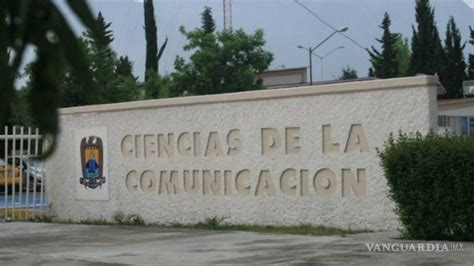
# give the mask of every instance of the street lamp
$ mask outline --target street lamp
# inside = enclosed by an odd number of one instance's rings
[[[348,30],[348,27],[343,27],[338,30],[336,30],[323,40],[319,43],[313,47],[306,47],[299,45],[298,44],[297,48],[307,50],[309,55],[310,73],[310,85],[312,85],[312,55],[317,48],[318,48],[324,43],[332,37],[337,33],[339,33],[344,32]]]
[[[312,54],[319,58],[321,62],[321,79],[323,82],[324,78],[324,74],[323,69],[324,63],[324,59],[328,56],[334,52],[339,49],[342,49],[346,46],[340,46],[333,49],[327,53],[323,56],[319,56],[318,54],[314,53]]]

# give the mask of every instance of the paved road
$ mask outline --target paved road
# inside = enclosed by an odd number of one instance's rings
[[[0,223],[0,265],[27,265],[31,264],[66,265],[140,264],[159,265],[256,264],[256,265],[273,263],[282,264],[300,264],[391,265],[407,264],[414,265],[433,264],[440,265],[467,264],[474,261],[474,243],[464,243],[464,252],[369,252],[365,243],[400,243],[396,233],[370,233],[345,236],[317,237],[294,235],[264,234],[245,232],[227,232],[148,227],[110,226],[22,223]]]

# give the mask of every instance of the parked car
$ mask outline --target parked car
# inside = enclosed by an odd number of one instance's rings
[[[20,174],[20,169],[10,164],[6,164],[4,160],[0,158],[0,186],[3,190],[5,189],[5,185],[8,185],[10,188],[12,185],[19,186],[21,181]]]
[[[21,158],[16,155],[14,165],[22,169],[23,187],[25,188],[29,185],[29,190],[34,190],[35,181],[36,179],[36,187],[37,189],[41,187],[41,183],[43,182],[44,178],[43,179],[44,173],[44,162],[32,156],[24,156]],[[7,160],[10,165],[13,161],[13,157],[8,157]],[[29,177],[29,184],[28,183],[28,179]],[[22,162],[22,165],[19,164]]]

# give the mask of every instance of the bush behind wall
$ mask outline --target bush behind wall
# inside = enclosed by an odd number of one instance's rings
[[[396,204],[396,210],[404,227],[404,237],[418,239],[427,239],[474,240],[474,137],[446,136],[439,136],[431,133],[426,136],[400,134],[396,142],[391,135],[383,150],[378,153],[389,185],[390,195]]]

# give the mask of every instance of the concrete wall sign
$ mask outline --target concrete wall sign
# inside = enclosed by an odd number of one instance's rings
[[[241,169],[212,169],[204,167],[204,169],[161,169],[131,170],[126,174],[125,183],[129,192],[139,192],[162,194],[166,195],[185,193],[207,195],[278,196],[276,195],[307,196],[314,193],[323,196],[332,196],[337,194],[344,197],[348,197],[352,195],[357,198],[364,198],[366,186],[366,170],[364,166],[353,169],[340,169],[334,170],[324,167],[311,174],[308,169],[285,168],[281,173],[277,173],[276,184],[271,176],[271,169],[263,169],[253,173],[243,165]],[[201,132],[160,133],[156,134],[130,135],[124,136],[121,142],[123,160],[141,159],[156,163],[173,157],[180,158],[185,162],[193,158],[205,157],[209,160],[220,158],[232,160],[233,157],[246,152],[240,129],[231,129],[222,136],[216,131],[211,131],[203,137]],[[321,137],[322,144],[320,153],[330,155],[338,153],[369,153],[370,149],[361,124],[350,125],[342,151],[339,147],[340,143],[332,143],[331,125],[323,125],[308,136],[301,136],[301,127],[284,127],[280,132],[275,128],[254,129],[260,132],[259,140],[255,141],[249,140],[248,143],[257,143],[260,147],[258,156],[264,157],[277,155],[282,157],[298,154],[309,147],[302,147],[300,143],[301,138],[315,139]],[[336,190],[339,182],[340,189]],[[340,176],[340,181],[335,177]]]
[[[233,223],[285,225],[311,224],[373,230],[395,228],[399,226],[392,201],[388,198],[386,183],[375,148],[381,148],[391,132],[426,132],[436,128],[436,77],[421,76],[410,78],[391,79],[230,94],[178,98],[61,109],[61,134],[58,140],[58,149],[47,163],[48,174],[47,191],[53,214],[61,219],[112,219],[115,213],[138,214],[147,222],[166,223],[196,223],[212,217],[227,217],[226,222]],[[78,177],[67,170],[78,161],[70,143],[77,145],[80,137],[71,142],[83,128],[91,128],[87,135],[99,136],[104,144],[103,152],[110,168],[102,186],[108,186],[109,201],[94,201],[93,205],[83,203],[92,197],[71,193],[78,183]],[[82,184],[82,190],[93,191]],[[106,131],[96,130],[106,127]]]

